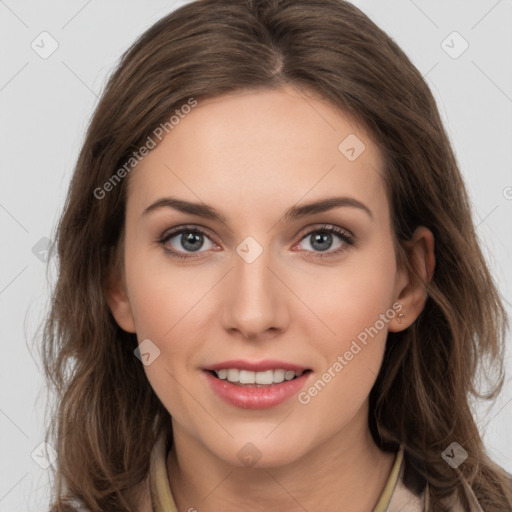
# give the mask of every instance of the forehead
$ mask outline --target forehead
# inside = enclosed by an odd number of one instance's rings
[[[194,201],[202,200],[229,214],[229,207],[244,207],[264,214],[261,205],[271,206],[280,211],[303,198],[307,201],[330,195],[349,195],[373,204],[375,209],[387,209],[387,203],[382,176],[384,171],[382,155],[360,124],[324,100],[291,87],[273,90],[246,91],[201,101],[187,114],[182,116],[162,142],[145,157],[131,173],[128,196],[128,209],[141,211],[152,201],[164,196],[168,192]]]

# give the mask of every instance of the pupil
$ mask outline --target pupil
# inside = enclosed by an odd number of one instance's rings
[[[317,249],[321,251],[327,250],[331,245],[332,241],[332,234],[323,232],[325,233],[319,233],[313,236],[312,246]],[[316,243],[320,244],[320,247],[314,247]],[[327,242],[327,248],[326,246],[322,246],[322,244],[326,244]]]
[[[203,243],[202,238],[201,240],[201,235],[196,233],[188,233],[186,236],[182,234],[182,245],[185,249],[193,251],[196,251],[200,249]],[[191,244],[188,247],[187,244]],[[193,243],[196,242],[195,244]]]

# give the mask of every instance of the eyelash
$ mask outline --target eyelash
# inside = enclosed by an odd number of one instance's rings
[[[327,251],[323,252],[315,251],[301,251],[306,253],[311,252],[315,253],[313,257],[324,258],[334,257],[347,250],[350,246],[354,246],[355,242],[354,238],[342,229],[332,225],[324,224],[307,232],[300,238],[300,242],[312,235],[316,233],[328,233],[337,235],[345,245],[333,251]],[[168,241],[178,235],[186,233],[200,234],[210,238],[207,232],[195,226],[185,226],[174,231],[166,233],[160,238],[156,242],[172,257],[178,260],[183,260],[201,257],[200,255],[194,256],[193,253],[180,252],[170,249],[165,245]]]

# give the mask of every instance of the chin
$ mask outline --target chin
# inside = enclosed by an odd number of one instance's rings
[[[269,430],[263,435],[256,435],[248,433],[245,435],[237,436],[227,442],[211,447],[211,451],[219,458],[231,465],[236,467],[261,468],[268,468],[284,466],[295,461],[301,456],[304,449],[304,443],[296,440],[294,436],[287,436],[285,431],[279,435],[272,433],[268,435]],[[299,453],[298,446],[302,447]]]

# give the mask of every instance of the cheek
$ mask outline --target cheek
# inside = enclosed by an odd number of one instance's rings
[[[157,355],[150,364],[143,366],[149,383],[163,405],[175,419],[184,424],[189,424],[192,417],[198,413],[187,391],[190,379],[198,370],[191,365],[194,355],[200,348],[198,338],[186,329],[197,320],[193,306],[198,300],[188,296],[185,301],[183,297],[162,288],[162,281],[150,285],[146,280],[145,286],[140,286],[137,298],[137,307],[135,312],[137,335],[140,343],[147,339],[151,340],[151,346]]]
[[[323,330],[323,334],[315,344],[315,349],[323,355],[324,367],[311,386],[305,390],[301,404],[309,403],[314,409],[321,410],[325,419],[330,418],[336,424],[344,418],[350,417],[363,404],[371,389],[381,366],[387,335],[388,323],[395,315],[395,311],[392,307],[394,278],[396,273],[393,246],[381,244],[381,250],[361,252],[344,266],[340,266],[338,272],[331,272],[331,279],[308,283],[308,295],[311,308],[328,328]]]
[[[130,297],[131,305],[137,332],[141,336],[158,339],[163,339],[167,337],[191,311],[212,286],[214,282],[213,275],[210,283],[208,276],[205,272],[195,272],[179,266],[176,262],[172,261],[164,254],[163,249],[155,248],[148,250],[138,250],[135,245],[127,242],[126,275]]]
[[[360,333],[374,325],[379,319],[381,314],[385,314],[392,306],[396,270],[394,250],[390,242],[375,243],[375,248],[368,248],[354,253],[336,267],[325,268],[306,279],[297,279],[296,283],[301,283],[300,295],[308,298],[306,302],[317,318],[321,320],[323,332],[321,339],[342,348]],[[382,330],[381,321],[377,327]]]
[[[130,300],[139,344],[148,338],[156,346],[155,350],[158,355],[151,364],[144,366],[145,373],[152,388],[172,416],[185,422],[194,405],[186,391],[189,387],[188,379],[195,378],[198,367],[194,362],[208,333],[211,322],[205,322],[205,308],[213,309],[210,292],[220,277],[208,271],[196,272],[187,267],[182,267],[168,259],[157,250],[145,251],[139,250],[127,240],[126,277],[130,296]],[[198,410],[191,411],[197,415]]]

